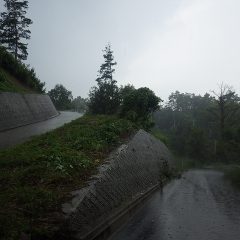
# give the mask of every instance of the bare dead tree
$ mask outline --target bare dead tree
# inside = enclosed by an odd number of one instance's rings
[[[217,86],[219,86],[219,90],[218,92],[212,91],[212,92],[215,96],[218,108],[218,112],[217,116],[219,117],[220,133],[222,140],[224,137],[224,133],[227,120],[231,125],[234,121],[234,117],[237,113],[239,110],[239,98],[236,94],[232,87],[223,83],[222,83]]]

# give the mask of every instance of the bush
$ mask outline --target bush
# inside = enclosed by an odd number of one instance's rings
[[[130,120],[139,124],[144,128],[148,130],[149,129],[154,125],[151,119],[152,113],[158,109],[159,108],[159,104],[161,101],[161,99],[155,95],[153,91],[148,88],[144,87],[146,88],[133,89],[135,88],[130,89],[127,93],[123,95],[120,114],[124,117]]]

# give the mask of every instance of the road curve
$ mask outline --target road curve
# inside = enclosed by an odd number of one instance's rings
[[[156,192],[137,213],[120,231],[110,238],[112,240],[200,240],[235,240],[240,239],[240,192],[233,188],[229,182],[224,177],[222,172],[211,170],[192,170],[185,173],[182,178],[174,181],[169,184],[161,191]]]
[[[11,147],[24,142],[28,140],[33,136],[42,134],[59,127],[69,122],[82,116],[82,114],[75,112],[66,112],[62,111],[58,116],[45,121],[40,122],[12,129],[6,131],[0,132],[0,149],[3,149]]]

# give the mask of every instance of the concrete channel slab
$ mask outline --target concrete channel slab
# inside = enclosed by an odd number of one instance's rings
[[[148,133],[143,130],[139,130],[129,141],[122,145],[111,153],[101,167],[99,167],[97,175],[93,176],[88,183],[87,189],[77,191],[73,192],[72,199],[62,205],[62,210],[64,215],[65,221],[62,226],[56,234],[56,239],[64,239],[99,240],[107,239],[128,217],[132,215],[136,208],[145,201],[150,194],[157,189],[166,178],[166,174],[172,170],[173,159],[171,154],[165,145]]]
[[[59,115],[55,117],[48,120],[16,128],[13,129],[0,132],[0,149],[3,149],[15,146],[16,145],[24,142],[30,139],[31,137],[42,134],[62,126],[63,125],[72,121],[84,115],[76,112],[72,112],[62,111]]]
[[[45,94],[25,94],[6,92],[0,92],[0,131],[7,130],[26,125],[39,122],[44,121],[58,115],[58,113],[49,96]]]

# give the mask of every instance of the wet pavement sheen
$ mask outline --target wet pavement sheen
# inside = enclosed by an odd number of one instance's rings
[[[1,132],[0,133],[0,149],[3,149],[11,147],[24,142],[28,140],[33,136],[42,134],[59,127],[69,122],[82,116],[82,114],[75,112],[60,112],[60,115],[57,116],[48,120],[32,124],[20,127],[5,131]]]
[[[163,192],[159,191],[155,193],[128,223],[117,233],[110,240],[235,240],[240,239],[240,192],[233,188],[231,184],[224,179],[223,173],[212,170],[192,170],[185,173],[181,178],[174,181],[164,187]]]

